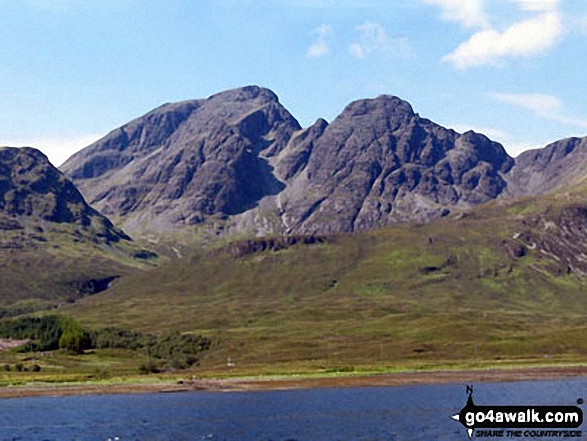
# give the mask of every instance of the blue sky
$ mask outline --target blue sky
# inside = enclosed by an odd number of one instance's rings
[[[77,150],[93,142],[111,130],[165,102],[206,97],[226,89],[252,84],[270,87],[304,127],[323,117],[330,121],[352,100],[391,93],[409,101],[420,115],[460,131],[475,129],[502,143],[513,156],[526,148],[540,147],[567,136],[587,136],[587,4],[582,0],[17,0],[0,0],[0,145],[30,145],[42,149],[56,166]]]

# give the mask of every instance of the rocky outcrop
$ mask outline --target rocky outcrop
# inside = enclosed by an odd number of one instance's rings
[[[246,240],[233,242],[217,251],[214,254],[228,255],[237,258],[241,258],[255,254],[270,251],[274,252],[289,248],[298,245],[313,245],[326,243],[329,239],[325,236],[321,236],[311,235],[309,236],[294,236],[267,238],[263,238]]]
[[[160,232],[192,225],[224,224],[220,234],[249,233],[258,235],[331,233],[364,230],[394,222],[425,221],[490,200],[501,194],[507,185],[503,177],[514,164],[501,145],[475,132],[459,134],[418,116],[408,103],[392,95],[353,102],[330,125],[321,119],[304,131],[271,91],[252,86],[220,93],[207,99],[165,105],[122,127],[70,158],[62,167],[94,207],[119,222],[127,231]]]
[[[78,235],[90,236],[94,241],[111,242],[131,239],[120,230],[114,227],[111,222],[88,205],[79,191],[59,170],[52,166],[44,154],[34,148],[19,148],[1,147],[0,152],[0,230],[9,231],[26,230],[26,239],[41,240],[43,229],[57,224],[66,224],[74,226]],[[24,231],[21,235],[24,242]]]
[[[507,185],[502,176],[513,166],[513,162],[501,145],[480,134],[469,132],[462,135],[442,127],[416,114],[408,103],[392,96],[382,96],[375,99],[358,101],[351,104],[328,126],[320,125],[309,128],[307,137],[283,157],[287,164],[295,164],[282,175],[286,178],[297,173],[279,198],[286,231],[310,233],[365,230],[394,222],[407,221],[425,221],[448,214],[453,209],[463,209],[496,198]],[[282,163],[276,169],[284,170]],[[291,161],[294,154],[297,161]]]
[[[515,165],[506,177],[508,185],[504,196],[511,197],[538,195],[566,187],[571,187],[581,182],[586,176],[585,170],[587,165],[587,137],[585,138],[570,138],[558,141],[543,148],[524,152],[517,157]]]
[[[545,261],[541,266],[534,265],[535,269],[559,276],[565,274],[575,274],[583,277],[587,275],[587,206],[571,204],[555,210],[549,207],[541,214],[529,217],[520,222],[520,230],[510,239],[504,241],[507,253],[511,258],[518,259],[524,258],[531,250]]]
[[[214,215],[231,216],[254,208],[261,198],[280,192],[286,186],[274,176],[267,159],[280,153],[296,130],[300,129],[299,123],[281,105],[273,92],[257,87],[246,87],[214,95],[208,99],[165,105],[122,127],[72,157],[62,166],[62,170],[73,180],[94,207],[101,212],[118,220],[129,230],[143,229],[161,231],[183,226],[197,224]]]

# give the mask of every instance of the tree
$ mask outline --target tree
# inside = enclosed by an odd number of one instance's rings
[[[59,340],[59,348],[71,351],[79,354],[80,353],[89,346],[89,337],[80,324],[73,319],[68,317],[62,317],[60,320],[60,324],[63,332]]]

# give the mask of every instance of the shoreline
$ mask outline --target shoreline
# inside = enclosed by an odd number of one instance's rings
[[[262,391],[325,388],[382,387],[468,383],[507,382],[539,380],[550,380],[583,377],[587,377],[587,366],[571,366],[559,367],[546,367],[504,368],[498,369],[464,370],[414,371],[393,373],[333,376],[306,376],[243,378],[203,379],[150,382],[127,382],[104,384],[96,383],[36,385],[24,386],[9,386],[0,388],[0,399],[44,397],[56,397],[86,395],[164,393],[177,393],[203,391],[212,392]]]

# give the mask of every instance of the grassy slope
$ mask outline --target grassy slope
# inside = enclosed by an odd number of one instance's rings
[[[106,278],[115,275],[128,275],[138,270],[152,267],[152,263],[132,257],[140,246],[131,242],[122,241],[108,245],[95,243],[90,238],[83,235],[75,234],[74,227],[65,224],[49,228],[41,234],[28,234],[18,231],[2,231],[0,251],[0,313],[5,314],[14,311],[23,311],[41,309],[69,299],[80,298],[79,290],[87,280]],[[8,243],[22,244],[21,248],[9,248]]]
[[[302,372],[321,370],[376,370],[482,366],[490,364],[572,362],[587,361],[587,344],[584,340],[586,307],[585,282],[574,275],[554,276],[548,270],[553,261],[534,251],[517,260],[507,255],[503,242],[519,231],[522,219],[544,209],[545,204],[555,207],[570,200],[566,196],[522,201],[510,206],[495,202],[474,212],[471,217],[444,219],[428,225],[390,227],[371,233],[336,237],[325,245],[299,246],[277,252],[260,253],[240,260],[225,256],[208,259],[201,256],[180,260],[121,280],[113,289],[63,309],[89,326],[113,325],[149,331],[155,329],[202,333],[220,342],[203,361],[199,371],[215,375],[227,373],[226,361],[229,356],[237,365],[230,371],[235,374]],[[428,272],[425,267],[438,267]]]

